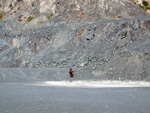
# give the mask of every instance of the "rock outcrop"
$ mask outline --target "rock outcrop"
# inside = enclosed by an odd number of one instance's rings
[[[0,23],[0,67],[3,68],[40,68],[63,67],[68,68],[73,67],[76,71],[77,79],[91,79],[100,80],[104,79],[119,80],[150,80],[149,72],[150,60],[150,17],[138,6],[128,0],[68,0],[54,0],[53,2],[46,0],[26,1],[20,0],[15,1],[12,0],[16,7],[22,6],[26,6],[13,16],[8,15],[12,12],[9,10],[4,10],[5,18]],[[29,22],[23,21],[23,13],[34,17]],[[8,6],[8,1],[1,6]],[[19,17],[22,21],[18,21]],[[33,13],[34,11],[39,13]],[[53,7],[48,7],[49,5]]]

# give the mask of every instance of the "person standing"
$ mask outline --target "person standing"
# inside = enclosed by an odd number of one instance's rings
[[[74,70],[71,68],[69,72],[70,73],[70,77],[73,78],[74,74]]]

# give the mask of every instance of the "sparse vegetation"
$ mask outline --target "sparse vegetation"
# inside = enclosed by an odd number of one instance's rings
[[[48,17],[47,15],[47,17],[49,21],[51,17],[54,16],[54,13],[51,13]]]
[[[0,12],[0,19],[3,19],[4,16],[2,12]]]
[[[149,10],[150,10],[150,5],[148,1],[144,0],[142,0],[142,3],[140,4],[138,4],[142,9],[146,11]],[[136,5],[138,2],[139,1],[133,0],[133,1]]]
[[[51,13],[51,18],[54,14],[55,13]]]
[[[145,8],[147,9],[145,10],[150,10],[150,6]]]
[[[46,17],[48,18],[49,21],[51,17],[51,16]]]
[[[18,21],[22,21],[22,19],[20,18],[18,18]]]
[[[118,17],[119,18],[123,18],[120,14]]]
[[[147,1],[143,1],[142,3],[146,8],[148,6],[148,2]]]
[[[18,10],[20,10],[20,7],[18,7]]]
[[[142,4],[138,5],[143,9],[146,10],[150,10],[150,5],[147,1],[143,1]]]
[[[27,22],[29,22],[35,18],[36,17],[30,16],[27,18]]]

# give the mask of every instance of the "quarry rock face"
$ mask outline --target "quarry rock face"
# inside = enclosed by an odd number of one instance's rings
[[[7,7],[7,8],[1,8],[5,14],[5,18],[0,21],[0,68],[48,68],[57,67],[74,68],[78,79],[83,80],[87,79],[100,80],[145,80],[149,81],[150,79],[149,73],[150,61],[150,17],[138,6],[131,1],[127,0],[88,0],[52,0],[54,1],[46,0],[29,0],[25,1],[21,0],[12,0],[11,4],[16,4],[14,9],[8,9],[10,1],[7,1],[0,6]],[[15,8],[23,6],[15,14],[10,15]],[[29,19],[24,15],[35,17]]]

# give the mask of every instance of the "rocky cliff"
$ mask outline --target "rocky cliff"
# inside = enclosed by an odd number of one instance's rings
[[[54,1],[46,0],[13,0],[10,2],[9,0],[1,2],[1,11],[3,15],[0,22],[0,67],[3,68],[40,68],[63,67],[68,68],[72,67],[75,69],[79,79],[94,79],[129,80],[150,80],[149,72],[150,60],[150,18],[140,7],[129,0],[68,0],[52,0]]]

